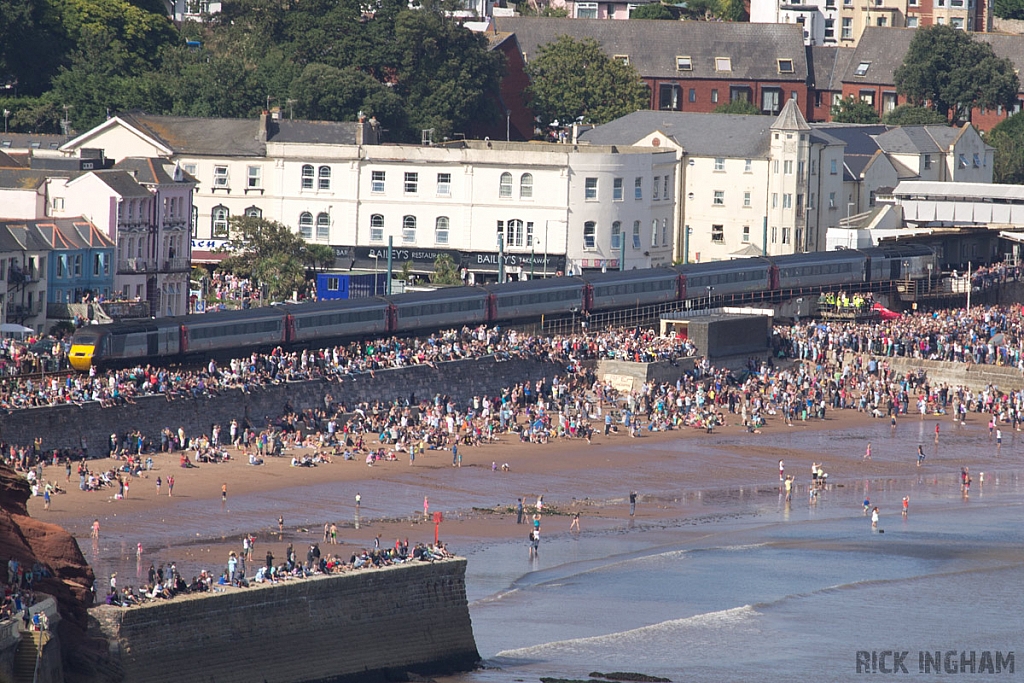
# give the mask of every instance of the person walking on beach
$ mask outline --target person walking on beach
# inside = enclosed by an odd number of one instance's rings
[[[50,510],[51,498],[49,489],[44,489],[44,510]]]
[[[169,497],[173,497],[173,490],[175,481],[173,475],[167,477],[168,493]]]
[[[516,507],[517,519],[516,524],[523,524],[524,507],[522,498],[518,498]]]
[[[458,445],[457,443],[452,446],[453,459],[452,466],[456,468],[458,461]]]
[[[162,481],[160,476],[158,476],[156,480],[156,491],[157,495],[160,495],[161,491]]]
[[[428,520],[429,515],[428,510],[429,512],[429,501],[428,496],[424,496],[423,507],[423,517],[424,521]]]
[[[337,535],[338,529],[336,523],[332,523],[330,527],[330,544],[334,545],[337,544]]]
[[[785,501],[790,503],[792,494],[793,478],[792,476],[787,476],[784,483],[785,493]]]
[[[361,496],[359,492],[358,491],[355,497],[355,501],[356,511],[358,512],[360,508],[361,500]]]
[[[905,519],[908,515],[909,507],[909,496],[904,496],[902,500],[902,514]]]
[[[630,517],[634,517],[635,513],[637,497],[637,491],[631,491],[629,495],[630,509]]]
[[[284,525],[283,515],[281,515],[278,520],[279,530],[280,533],[283,533],[283,529]]]
[[[871,444],[872,443],[868,442],[865,453],[863,457],[863,459],[865,459],[870,460],[871,458]]]
[[[785,470],[784,466],[784,462],[781,458],[779,461],[779,481],[784,483],[785,478],[784,474]]]
[[[330,527],[330,522],[325,522],[324,527],[323,542],[326,543],[329,541]]]
[[[98,520],[99,519],[95,519],[92,525],[91,530],[91,538],[95,540],[99,539],[100,528],[100,524]]]
[[[923,450],[923,445],[919,444],[917,454],[917,465],[919,468],[922,464],[926,456]]]
[[[1000,429],[995,429],[995,435],[997,447],[997,453],[1001,451],[1002,438],[1002,434]]]
[[[226,503],[227,497],[227,484],[223,482],[221,491],[222,493],[222,503]]]
[[[870,501],[866,496],[863,502],[863,510],[865,514],[867,513],[870,508]]]
[[[940,425],[937,421],[935,428],[934,433],[935,431],[934,440],[934,441],[937,446],[939,442],[940,426]]]
[[[879,509],[877,506],[873,508],[871,516],[871,526],[873,530],[877,530],[878,526],[879,518]]]
[[[580,525],[579,521],[581,512],[577,511],[572,514],[572,520],[569,531],[572,532],[574,529],[576,532],[580,532]]]

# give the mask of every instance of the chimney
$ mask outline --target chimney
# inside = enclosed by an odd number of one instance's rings
[[[266,143],[268,134],[269,120],[269,113],[267,110],[263,110],[260,115],[257,140],[262,143]]]

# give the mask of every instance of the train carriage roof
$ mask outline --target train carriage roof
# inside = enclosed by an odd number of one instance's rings
[[[225,324],[240,321],[252,321],[279,318],[283,320],[285,313],[284,308],[280,306],[269,306],[246,309],[242,309],[164,318],[164,320],[173,321],[177,324],[189,326],[212,324]]]
[[[875,258],[879,257],[890,258],[897,258],[927,256],[932,256],[936,252],[930,247],[923,244],[906,243],[897,245],[885,245],[877,247],[866,248],[859,250],[866,255]]]
[[[497,296],[503,296],[511,294],[519,294],[531,292],[569,289],[574,288],[581,288],[585,283],[582,278],[574,277],[553,277],[532,280],[511,282],[486,286],[486,290]]]
[[[770,261],[763,257],[745,258],[697,263],[680,264],[672,267],[677,271],[687,275],[699,275],[722,272],[734,272],[738,270],[750,270],[770,267]]]
[[[294,316],[301,316],[353,310],[379,309],[383,311],[388,303],[383,297],[360,297],[360,298],[314,302],[299,304],[288,304],[283,307],[288,313]]]
[[[390,301],[396,306],[402,306],[420,303],[442,301],[452,301],[478,298],[485,299],[488,293],[484,288],[462,286],[464,287],[449,287],[431,291],[409,292],[384,298]]]
[[[89,325],[76,330],[76,334],[80,333],[87,334],[92,332],[97,334],[107,332],[118,334],[133,334],[153,332],[168,328],[177,328],[178,324],[170,318],[160,318],[158,319],[146,319],[122,321],[97,325]]]
[[[773,259],[776,265],[780,267],[787,267],[803,265],[818,265],[831,262],[856,261],[863,261],[866,255],[857,250],[837,250],[839,251],[815,252],[808,252],[775,257]]]
[[[605,273],[588,274],[584,277],[591,285],[598,285],[615,284],[621,282],[633,282],[642,280],[667,279],[675,278],[679,275],[675,270],[668,268],[649,268],[651,269],[616,271],[612,271]]]

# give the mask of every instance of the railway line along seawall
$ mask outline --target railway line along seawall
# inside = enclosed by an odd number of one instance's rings
[[[465,559],[455,559],[429,563],[416,563],[240,589],[193,598],[178,598],[131,608],[103,606],[91,610],[110,646],[110,655],[127,680],[155,683],[203,680],[221,683],[251,683],[258,680],[279,683],[341,683],[351,681],[405,680],[407,671],[425,675],[470,670],[479,659],[472,631],[465,589]]]
[[[313,380],[255,387],[248,394],[236,389],[211,397],[181,397],[169,402],[164,396],[138,397],[134,403],[103,409],[98,402],[17,410],[0,416],[0,439],[8,443],[27,445],[42,436],[44,449],[77,448],[85,441],[91,457],[107,455],[110,435],[138,430],[158,445],[162,428],[183,428],[189,437],[203,433],[210,434],[212,424],[228,425],[233,418],[241,422],[247,418],[257,428],[264,426],[266,417],[277,418],[288,404],[296,411],[324,406],[324,398],[329,393],[336,402],[351,406],[362,401],[432,398],[437,393],[447,394],[460,402],[471,400],[474,396],[495,395],[504,387],[528,380],[533,381],[563,373],[563,369],[553,363],[529,359],[500,360],[490,357],[439,363],[434,366],[417,365],[343,377],[341,382]]]

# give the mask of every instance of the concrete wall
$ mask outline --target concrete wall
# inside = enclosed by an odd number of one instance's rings
[[[597,373],[598,377],[611,383],[613,387],[620,391],[630,392],[640,390],[644,383],[648,381],[653,381],[657,383],[668,382],[675,383],[682,374],[692,369],[694,364],[694,358],[682,358],[674,365],[667,361],[652,363],[643,363],[613,360],[600,360],[597,364]]]
[[[880,365],[886,359],[891,369],[902,374],[923,369],[931,384],[944,383],[953,387],[964,385],[974,391],[982,390],[991,385],[1003,391],[1013,391],[1024,388],[1024,376],[1021,371],[1013,367],[924,360],[909,358],[892,358],[876,357]]]
[[[0,682],[6,683],[13,680],[15,656],[20,639],[18,619],[10,619],[5,621],[0,621]]]
[[[419,563],[281,583],[277,585],[240,589],[192,599],[181,598],[128,609],[104,606],[91,610],[111,643],[112,657],[119,659],[127,681],[178,683],[186,679],[222,683],[334,683],[344,681],[368,682],[413,671],[424,674],[469,670],[479,658],[473,636],[465,589],[465,559],[428,563]]]
[[[347,377],[340,383],[319,380],[268,386],[244,395],[239,389],[214,398],[167,400],[160,396],[139,398],[135,404],[112,409],[101,408],[98,403],[19,410],[0,417],[0,440],[17,444],[30,444],[38,436],[42,436],[44,449],[78,447],[84,435],[92,455],[106,455],[110,433],[123,434],[136,428],[158,443],[162,428],[183,426],[188,437],[210,432],[212,424],[219,423],[225,429],[232,419],[249,418],[256,427],[262,427],[267,416],[275,418],[281,415],[286,401],[296,410],[323,406],[324,396],[329,392],[336,401],[350,406],[361,401],[432,398],[437,392],[447,393],[464,404],[475,395],[497,395],[503,387],[527,380],[535,380],[561,373],[562,369],[554,364],[531,360],[496,361],[492,356],[476,360],[455,361],[431,367],[423,365]]]

